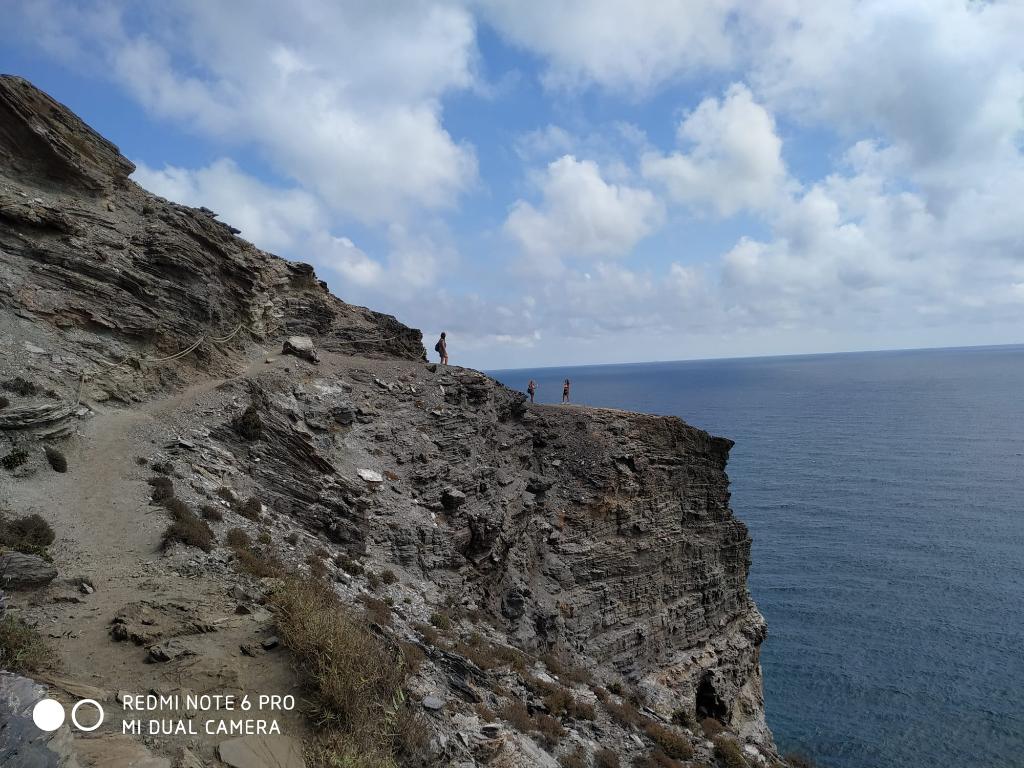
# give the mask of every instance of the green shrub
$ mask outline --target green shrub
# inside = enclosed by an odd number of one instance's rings
[[[26,624],[21,618],[8,614],[0,618],[0,669],[19,674],[36,672],[42,668],[52,656],[52,652],[35,629]]]
[[[45,455],[52,469],[59,473],[66,473],[68,466],[67,461],[63,452],[48,445],[45,449]]]
[[[394,571],[390,569],[384,569],[380,574],[380,578],[385,585],[390,585],[396,583],[398,580],[398,578]]]
[[[261,544],[266,545],[271,543],[272,539],[270,532],[266,530],[260,530],[257,536],[257,541]]]

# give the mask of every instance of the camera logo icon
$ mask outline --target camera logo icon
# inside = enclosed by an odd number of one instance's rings
[[[105,713],[102,707],[95,699],[81,699],[72,708],[70,718],[75,728],[83,732],[95,731],[103,722]],[[39,701],[34,705],[32,713],[33,722],[41,730],[49,732],[55,731],[63,725],[66,715],[63,705],[55,699],[47,698]],[[79,711],[84,706],[92,706],[99,715],[93,724],[83,724],[79,719]]]

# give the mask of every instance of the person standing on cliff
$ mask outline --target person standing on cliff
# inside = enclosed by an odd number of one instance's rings
[[[442,331],[439,339],[435,346],[435,351],[439,353],[440,357],[440,361],[442,365],[448,365],[448,358],[446,336],[446,332]]]
[[[534,401],[536,389],[536,382],[531,378],[528,383],[527,391],[529,395],[531,403],[535,402]]]
[[[569,402],[570,392],[570,379],[565,379],[563,384],[562,403],[565,403]]]

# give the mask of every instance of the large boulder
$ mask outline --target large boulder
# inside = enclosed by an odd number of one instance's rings
[[[291,336],[284,341],[282,352],[284,354],[288,354],[305,359],[315,364],[320,362],[311,338],[306,336]]]
[[[0,586],[13,589],[28,588],[43,586],[56,578],[58,572],[54,566],[39,556],[12,551],[0,554]]]

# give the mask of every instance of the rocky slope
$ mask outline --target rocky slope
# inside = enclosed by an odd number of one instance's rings
[[[731,514],[725,468],[731,443],[676,420],[596,408],[539,406],[476,371],[426,363],[420,333],[385,315],[347,304],[331,295],[307,265],[290,263],[252,247],[209,211],[186,208],[148,194],[128,178],[134,167],[110,143],[24,79],[2,77],[0,85],[0,404],[0,455],[17,457],[0,474],[0,510],[8,520],[36,512],[54,528],[53,569],[6,551],[9,613],[36,627],[50,645],[51,663],[32,675],[68,704],[88,695],[106,703],[109,724],[92,735],[62,730],[45,745],[26,728],[0,726],[0,754],[30,765],[267,765],[269,759],[235,754],[264,737],[228,741],[224,735],[119,736],[126,691],[304,692],[308,684],[274,635],[282,619],[272,596],[282,580],[251,567],[228,531],[247,531],[257,558],[329,583],[343,606],[370,613],[370,629],[382,644],[403,642],[421,657],[401,685],[424,730],[415,755],[396,755],[398,762],[439,765],[766,765],[779,761],[764,720],[758,652],[766,627],[746,589],[751,544],[745,526]],[[149,479],[164,476],[186,508],[211,508],[212,547],[160,546],[168,517]],[[0,676],[0,711],[20,724],[42,688],[18,676]],[[301,707],[280,717],[285,750],[316,740]],[[311,353],[281,355],[282,344],[296,336],[312,339]],[[66,472],[53,471],[55,450],[68,460]]]

